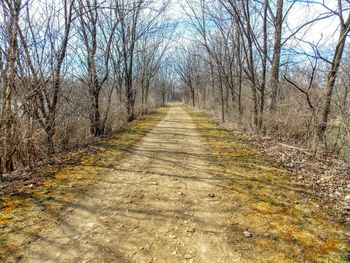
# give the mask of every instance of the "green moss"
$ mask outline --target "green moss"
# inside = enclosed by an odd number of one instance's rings
[[[346,262],[350,247],[344,236],[348,230],[343,226],[332,221],[332,217],[320,208],[317,204],[318,197],[313,196],[314,202],[304,197],[301,193],[305,193],[304,189],[294,187],[288,180],[288,171],[273,164],[261,156],[253,149],[243,143],[238,141],[231,132],[214,123],[207,115],[184,108],[190,115],[209,146],[211,155],[210,161],[222,169],[222,174],[229,183],[225,195],[236,202],[229,208],[230,214],[230,220],[234,223],[228,234],[232,241],[234,251],[247,251],[246,247],[261,251],[261,256],[252,260],[250,252],[242,253],[242,257],[246,256],[248,260],[259,262]],[[254,238],[237,241],[237,236],[242,236],[241,230],[248,229],[254,233]]]

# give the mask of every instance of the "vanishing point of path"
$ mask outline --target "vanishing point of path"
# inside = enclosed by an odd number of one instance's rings
[[[209,262],[240,262],[239,257],[230,249],[225,240],[225,207],[217,196],[219,191],[217,184],[221,183],[211,173],[211,168],[206,161],[207,151],[205,144],[190,116],[179,107],[173,107],[166,116],[120,164],[114,168],[114,172],[101,180],[84,200],[80,200],[62,216],[64,224],[42,232],[39,239],[28,248],[22,260],[24,262],[159,262]]]
[[[67,167],[59,174],[36,188],[29,186],[19,194],[10,198],[4,212],[14,216],[0,222],[0,250],[7,251],[1,256],[10,260],[4,262],[77,262],[166,263],[296,262],[347,262],[349,247],[343,235],[345,231],[342,226],[333,224],[331,218],[313,201],[303,199],[305,191],[294,187],[290,182],[287,171],[271,164],[247,146],[235,141],[230,132],[214,124],[203,115],[186,110],[179,106],[175,106],[153,124],[148,120],[138,126],[150,124],[150,128],[142,140],[131,147],[126,147],[122,159],[117,158],[124,142],[128,143],[130,136],[140,133],[137,129],[129,129],[116,140],[107,141],[105,152],[91,157],[95,162],[85,162]],[[70,195],[71,191],[79,190],[78,183],[89,181],[89,186],[77,196]],[[12,213],[10,207],[16,207],[16,198],[19,208]],[[63,186],[62,190],[54,192],[54,188]]]

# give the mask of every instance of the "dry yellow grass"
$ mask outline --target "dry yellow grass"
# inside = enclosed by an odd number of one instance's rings
[[[145,135],[155,127],[162,118],[166,115],[168,108],[161,108],[161,109],[139,121],[132,124],[125,130],[116,134],[111,138],[102,141],[95,146],[97,154],[86,155],[86,151],[81,152],[77,152],[66,155],[67,163],[42,169],[39,173],[49,173],[53,175],[43,181],[40,186],[24,185],[17,186],[16,194],[0,196],[0,262],[6,262],[9,258],[16,262],[15,253],[29,243],[34,241],[38,233],[43,229],[52,227],[60,215],[60,211],[72,202],[72,200],[89,192],[89,189],[93,188],[96,183],[106,175],[110,173],[119,160],[131,151],[133,146],[140,141]]]
[[[270,163],[249,147],[236,141],[233,135],[227,130],[213,123],[207,115],[186,109],[196,123],[200,131],[210,146],[212,163],[221,167],[223,176],[231,183],[226,192],[227,198],[235,200],[230,207],[230,219],[232,224],[229,230],[234,250],[243,251],[249,259],[253,259],[253,251],[260,250],[260,256],[256,257],[254,262],[348,262],[349,244],[346,239],[347,229],[343,226],[333,222],[332,217],[320,208],[316,202],[307,201],[303,195],[302,190],[292,186],[288,180],[288,171]],[[241,238],[239,234],[246,229],[254,233],[254,238],[248,239]]]

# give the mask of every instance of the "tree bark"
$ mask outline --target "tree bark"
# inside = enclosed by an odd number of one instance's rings
[[[13,128],[12,96],[13,91],[15,90],[16,82],[16,64],[18,48],[17,38],[18,34],[18,23],[21,6],[21,0],[7,0],[2,3],[4,8],[6,8],[10,15],[9,30],[8,63],[8,77],[6,78],[4,91],[3,98],[3,108],[2,112],[3,118],[3,123],[2,127],[3,135],[3,151],[1,165],[2,163],[2,172],[7,173],[12,172],[14,168],[13,159],[13,152],[12,145],[14,133]]]
[[[282,34],[283,12],[283,0],[277,0],[277,6],[276,15],[273,19],[275,31],[274,35],[274,39],[273,56],[270,74],[270,84],[269,84],[271,91],[271,97],[270,110],[275,110],[277,101],[278,91],[279,75],[282,44],[281,45],[282,39]]]
[[[326,94],[323,111],[320,124],[318,125],[317,132],[319,140],[327,147],[325,135],[328,125],[329,116],[331,111],[332,97],[336,79],[339,68],[344,50],[347,35],[350,31],[350,13],[346,22],[342,22],[342,17],[341,20],[341,29],[338,41],[333,57],[330,69],[328,73],[326,85]]]
[[[92,108],[90,114],[90,131],[93,136],[98,137],[102,135],[103,135],[102,131],[100,115],[99,104],[99,94],[95,92],[91,97],[90,95],[91,101],[91,103],[90,101]]]

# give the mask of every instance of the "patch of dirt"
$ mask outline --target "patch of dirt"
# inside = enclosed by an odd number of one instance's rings
[[[344,240],[343,229],[340,225],[332,225],[328,217],[313,203],[306,203],[300,199],[299,190],[294,188],[279,175],[285,171],[267,164],[250,148],[233,141],[229,132],[210,123],[204,118],[188,114],[180,107],[172,107],[158,125],[133,147],[124,149],[129,153],[120,160],[118,150],[127,136],[119,138],[121,142],[107,142],[102,156],[85,161],[80,168],[70,168],[76,181],[83,180],[85,174],[89,181],[90,189],[79,196],[69,195],[69,189],[64,189],[60,195],[52,194],[48,184],[45,194],[51,199],[38,202],[36,209],[28,212],[28,218],[24,218],[23,229],[13,229],[10,233],[12,242],[4,240],[5,236],[1,237],[0,242],[5,242],[10,252],[5,262],[148,262],[170,263],[261,262],[345,262],[345,253],[349,247]],[[33,218],[42,218],[42,208],[50,214],[52,221],[43,218],[41,226],[31,225]],[[47,209],[47,203],[55,203],[59,199],[66,204],[59,210]],[[31,240],[19,246],[12,246],[13,240],[25,240],[29,235]],[[70,182],[74,188],[74,178],[62,177]],[[34,196],[20,197],[24,200],[38,197]],[[16,204],[7,203],[7,210]],[[93,177],[88,176],[92,171],[98,175]]]
[[[42,167],[38,166],[27,175],[22,170],[16,175],[12,174],[0,193],[0,262],[18,262],[17,257],[22,248],[36,240],[42,229],[50,229],[53,224],[59,224],[62,211],[71,205],[73,200],[79,200],[86,197],[90,190],[95,188],[100,179],[111,173],[113,167],[123,158],[129,154],[135,144],[141,141],[146,134],[154,128],[167,113],[168,108],[161,108],[143,119],[131,124],[128,128],[107,139],[100,139],[98,143],[93,146],[89,147],[90,151],[86,148],[81,151],[71,152],[65,155],[52,165]]]
[[[102,178],[84,199],[75,199],[59,216],[59,220],[48,229],[43,229],[38,235],[37,240],[26,247],[17,258],[22,262],[209,262],[241,262],[238,254],[231,250],[229,245],[225,240],[225,228],[228,224],[225,220],[225,203],[221,202],[217,180],[211,172],[206,159],[208,157],[204,143],[189,115],[179,108],[172,108],[169,113],[152,132],[147,135],[141,143],[137,145],[121,163],[113,168],[113,172]]]

